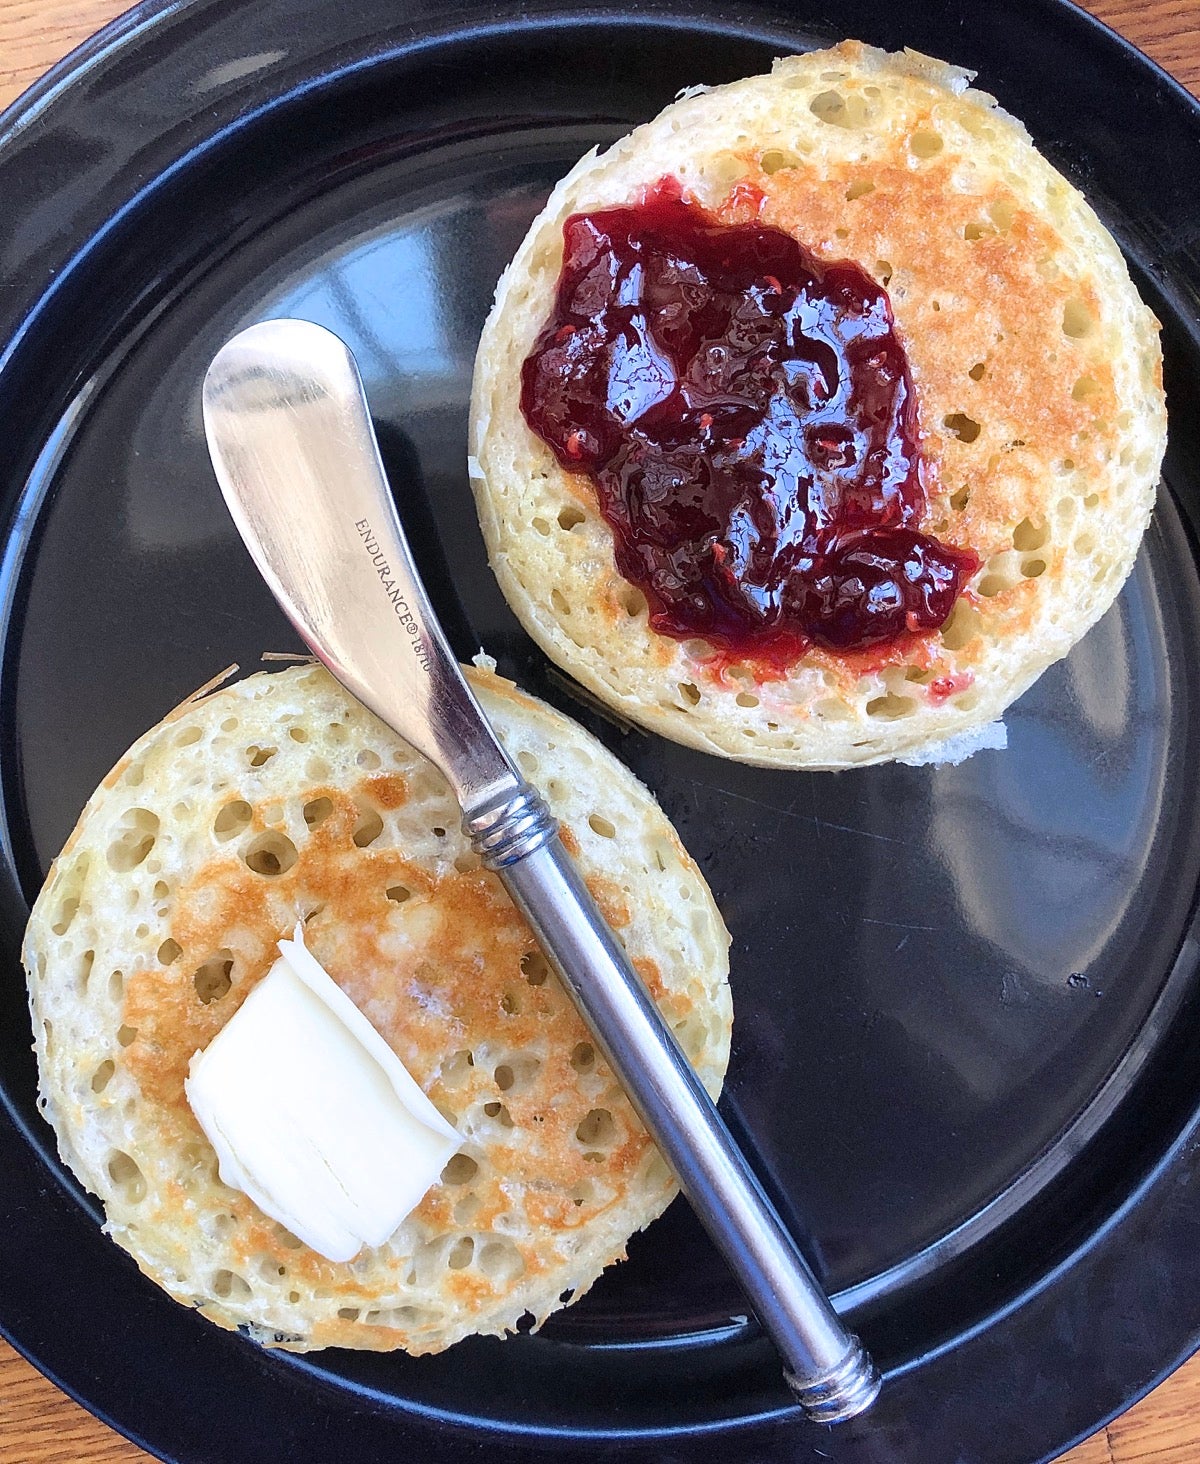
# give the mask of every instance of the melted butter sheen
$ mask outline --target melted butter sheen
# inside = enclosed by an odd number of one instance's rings
[[[924,509],[913,385],[885,291],[853,263],[822,264],[784,232],[755,224],[721,225],[666,180],[637,205],[572,216],[564,226],[564,259],[554,313],[523,366],[521,406],[527,422],[568,470],[589,474],[614,535],[617,568],[648,597],[652,628],[678,638],[703,637],[730,653],[771,661],[791,660],[814,642],[845,652],[941,627],[979,560],[917,531]]]

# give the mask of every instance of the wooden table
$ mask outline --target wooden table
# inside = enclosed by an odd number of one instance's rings
[[[0,1340],[0,1464],[135,1464],[150,1457],[75,1405]],[[1063,1464],[1200,1464],[1200,1358],[1199,1354],[1138,1405],[1061,1458]],[[6,105],[56,60],[127,7],[123,0],[0,0],[0,108]],[[1132,41],[1200,97],[1200,0],[1088,0],[1087,8]]]

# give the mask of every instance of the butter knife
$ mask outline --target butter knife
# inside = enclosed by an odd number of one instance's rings
[[[443,771],[463,811],[463,827],[484,864],[495,871],[518,906],[702,1222],[737,1277],[755,1313],[781,1354],[786,1382],[808,1418],[828,1424],[852,1418],[871,1406],[881,1378],[856,1337],[843,1326],[566,853],[546,803],[509,760],[461,673],[419,579],[390,493],[354,357],[339,337],[313,323],[282,318],[251,326],[226,344],[211,363],[203,387],[204,423],[215,472],[232,517],[258,569],[302,639],[348,691]]]

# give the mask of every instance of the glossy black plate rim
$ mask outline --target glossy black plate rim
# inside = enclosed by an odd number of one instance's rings
[[[1117,1315],[1146,1314],[1146,1270],[1155,1271],[1155,1347],[1146,1348],[1147,1336],[1104,1339],[1094,1360],[1085,1348],[1071,1360],[1075,1383],[1082,1383],[1089,1361],[1106,1382],[1115,1382],[1119,1398],[1104,1405],[1110,1417],[1174,1367],[1194,1347],[1200,1318],[1187,1298],[1200,1274],[1194,1261],[1198,1225],[1188,1202],[1195,1171],[1197,1119],[1194,1114],[1116,1214],[1069,1252],[1055,1271],[1036,1280],[1011,1308],[950,1352],[931,1357],[889,1382],[890,1403],[885,1411],[830,1438],[827,1455],[842,1458],[835,1441],[844,1439],[848,1447],[870,1434],[899,1443],[898,1422],[922,1415],[924,1427],[962,1428],[954,1403],[971,1387],[979,1440],[1004,1429],[1022,1461],[1027,1457],[1014,1424],[1014,1401],[1020,1400],[1035,1417],[1044,1398],[1045,1362],[1027,1342],[1061,1333],[1053,1318],[1069,1314],[1071,1305],[1093,1282],[1106,1288],[1106,1306]],[[184,1458],[241,1457],[243,1408],[235,1408],[234,1434],[214,1433],[211,1413],[199,1435],[185,1442],[173,1405],[157,1424],[135,1423],[129,1407],[146,1402],[148,1380],[119,1365],[98,1369],[95,1347],[63,1351],[53,1343],[71,1332],[62,1317],[86,1314],[90,1282],[84,1257],[75,1265],[73,1233],[91,1233],[92,1222],[58,1174],[48,1175],[37,1155],[44,1146],[14,1124],[0,1126],[0,1156],[7,1178],[0,1207],[10,1225],[24,1214],[29,1233],[18,1237],[17,1256],[25,1250],[31,1278],[44,1270],[46,1245],[59,1241],[54,1336],[38,1345],[36,1320],[1,1301],[0,1329],[66,1391],[160,1458],[190,1447]],[[222,8],[210,0],[182,4],[138,6],[54,68],[0,119],[0,142],[73,93],[96,66],[153,36],[163,21],[188,11],[201,15]],[[1196,139],[1200,139],[1200,110],[1182,88],[1090,17],[1055,0],[1031,0],[1013,6],[1027,27],[1045,23],[1073,29],[1109,55],[1114,66],[1136,67],[1135,75],[1186,112]],[[362,1397],[350,1414],[338,1407],[323,1384],[315,1405],[327,1414],[321,1433],[338,1440],[340,1457],[372,1457],[384,1441],[399,1442],[394,1416],[381,1418]],[[227,1339],[231,1378],[263,1383],[276,1406],[263,1412],[255,1430],[266,1431],[289,1392],[295,1395],[295,1377],[232,1339]],[[431,1457],[462,1458],[464,1440],[447,1437],[444,1421],[405,1414],[404,1437],[424,1437]],[[764,1455],[787,1456],[796,1430],[769,1421],[753,1437]],[[526,1434],[508,1445],[515,1458],[546,1449],[563,1456],[559,1442]],[[621,1457],[664,1458],[660,1447],[629,1439]],[[502,19],[503,10],[476,6],[470,13],[477,27]],[[1080,1438],[1104,1420],[1095,1413],[1064,1426]],[[128,1266],[130,1305],[142,1298],[143,1289]],[[904,1459],[885,1443],[886,1453],[853,1453],[854,1458]],[[1189,962],[1196,961],[1196,937],[1189,933],[1183,952]],[[743,1457],[748,1438],[731,1439],[731,1457]],[[716,1441],[710,1439],[695,1451],[713,1454]],[[1153,1376],[1144,1376],[1149,1354],[1156,1356]],[[1060,1426],[1055,1450],[1070,1441]],[[530,24],[549,19],[526,10]],[[200,1397],[208,1385],[201,1381],[192,1396]],[[110,1343],[121,1327],[119,1319],[109,1332]],[[231,1444],[234,1452],[217,1454],[214,1449]],[[460,11],[445,17],[451,29]],[[1067,1386],[1069,1373],[1055,1381]]]

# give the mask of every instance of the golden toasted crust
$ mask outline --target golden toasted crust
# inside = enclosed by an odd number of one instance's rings
[[[55,1126],[63,1159],[104,1202],[109,1232],[162,1287],[219,1323],[295,1351],[329,1345],[434,1352],[473,1332],[503,1334],[527,1310],[539,1320],[587,1287],[676,1193],[672,1179],[496,877],[480,869],[459,829],[459,813],[441,776],[348,697],[321,668],[306,666],[249,679],[176,711],[137,743],[91,800],[32,912],[25,947],[44,1113]],[[308,944],[468,1142],[388,1244],[341,1265],[312,1252],[218,1178],[216,1158],[184,1098],[188,1060],[218,1032],[277,957],[276,941],[304,918]],[[580,728],[492,674],[472,672],[473,683],[503,740],[555,808],[590,886],[712,1093],[718,1093],[728,1057],[731,1009],[726,979],[728,937],[705,883],[647,791]]]
[[[1158,326],[1135,292],[1117,247],[1079,193],[1036,152],[1021,126],[966,83],[969,75],[912,53],[894,56],[849,41],[830,51],[779,60],[771,74],[685,97],[600,156],[588,155],[555,190],[500,283],[478,352],[472,404],[472,482],[493,568],[512,607],[549,655],[624,715],[682,742],[754,763],[835,768],[915,755],[988,724],[1100,617],[1128,576],[1151,509],[1166,436]],[[927,469],[927,532],[975,551],[983,563],[943,632],[879,652],[844,657],[815,649],[778,678],[724,661],[701,641],[678,642],[650,630],[643,596],[616,573],[611,537],[587,477],[565,472],[520,416],[518,369],[551,311],[562,258],[562,224],[569,214],[628,202],[665,174],[676,175],[697,201],[730,223],[756,218],[792,234],[823,260],[853,259],[887,287],[916,388]]]

